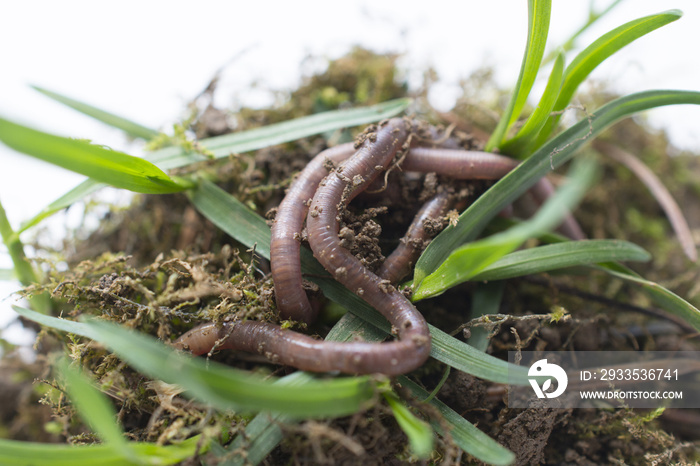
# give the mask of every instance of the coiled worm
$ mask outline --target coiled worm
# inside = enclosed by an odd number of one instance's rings
[[[249,321],[220,324],[202,324],[183,335],[174,342],[176,347],[189,350],[196,355],[207,353],[213,348],[238,350],[262,354],[272,361],[316,372],[337,371],[352,373],[380,372],[390,375],[402,374],[418,367],[427,359],[430,349],[430,337],[426,322],[411,303],[390,285],[407,273],[420,250],[410,245],[427,239],[422,227],[424,218],[441,217],[448,206],[448,196],[441,191],[420,210],[399,247],[385,262],[376,275],[367,270],[359,261],[340,245],[338,234],[339,209],[367,187],[389,165],[408,139],[410,124],[401,119],[391,119],[377,130],[364,135],[364,141],[354,157],[355,149],[352,144],[340,145],[322,152],[311,161],[293,183],[281,204],[272,228],[271,253],[272,274],[281,318],[312,323],[316,315],[303,289],[300,261],[300,239],[306,213],[309,241],[315,256],[334,277],[382,313],[397,331],[399,341],[379,344],[359,342],[342,343],[321,341],[269,323]],[[517,166],[518,162],[496,154],[437,148],[412,148],[399,166],[403,171],[431,172],[459,179],[498,179]],[[533,194],[540,202],[550,195],[551,185],[544,179],[531,188]],[[575,220],[569,218],[569,235],[575,237],[582,235]],[[327,173],[328,161],[335,165],[347,160],[322,182]],[[310,211],[308,204],[313,196]]]

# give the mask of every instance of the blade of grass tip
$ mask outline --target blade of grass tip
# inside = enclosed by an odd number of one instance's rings
[[[110,126],[119,129],[131,137],[139,139],[149,140],[160,134],[155,130],[144,126],[122,117],[98,108],[81,101],[66,96],[44,88],[34,85],[29,85],[35,90],[54,100]]]
[[[443,418],[442,420],[434,419],[430,422],[434,429],[443,436],[449,435],[461,449],[481,461],[495,465],[511,465],[516,456],[487,435],[439,400],[435,398],[430,401],[431,405],[439,411]],[[427,394],[425,390],[405,376],[400,376],[399,381],[401,385],[409,390],[419,399],[424,399]],[[446,427],[450,428],[448,432],[444,431]]]
[[[411,102],[410,98],[403,98],[377,104],[372,106],[324,112],[262,127],[233,133],[201,140],[199,144],[216,158],[227,157],[232,154],[249,152],[255,150],[292,141],[338,129],[352,127],[382,120],[396,115],[406,109]],[[205,160],[204,156],[195,152],[190,152],[178,147],[168,147],[148,154],[146,158],[164,169],[177,168]]]
[[[677,20],[682,16],[682,12],[678,10],[669,10],[661,13],[640,18],[624,24],[603,35],[576,56],[566,70],[561,90],[553,111],[560,112],[567,107],[579,86],[598,65],[622,48],[639,38],[669,23]],[[549,116],[537,140],[536,146],[542,145],[554,130],[561,117],[560,113]]]
[[[201,140],[200,145],[214,152],[214,156],[223,157],[235,153],[250,151],[303,138],[342,128],[367,124],[397,115],[409,106],[411,99],[397,99],[372,106],[353,109],[331,111],[267,126],[267,130],[259,129],[234,133],[239,140],[222,139],[229,135]],[[53,202],[32,218],[22,225],[20,232],[25,231],[57,212],[66,208],[106,185],[90,179],[85,181]],[[187,152],[180,148],[169,147],[147,154],[146,159],[157,164],[164,170],[181,167],[203,159],[200,155]],[[251,135],[250,131],[257,131]]]
[[[662,286],[656,283],[641,277],[629,269],[620,264],[612,263],[607,264],[597,264],[598,268],[613,276],[617,277],[623,280],[631,282],[641,287],[655,303],[668,312],[683,319],[700,332],[700,310],[679,296]]]
[[[680,208],[671,194],[658,177],[642,162],[632,154],[612,144],[598,140],[593,143],[594,149],[624,165],[645,185],[665,212],[680,243],[685,254],[691,261],[696,262],[698,257],[697,252],[690,228]]]
[[[651,254],[635,244],[619,240],[583,240],[581,241],[560,243],[551,245],[546,245],[511,253],[489,266],[473,277],[473,281],[490,280],[500,280],[583,265],[620,261],[647,261],[651,259]]]
[[[166,465],[179,463],[191,457],[197,452],[198,436],[173,445],[161,446],[152,443],[134,442],[130,444],[131,449],[135,451],[140,458],[147,458],[146,462],[132,462],[125,460],[124,456],[108,445],[98,444],[76,446],[64,444],[53,444],[0,439],[0,464],[7,466],[24,466],[31,465],[54,466],[117,466],[150,464],[155,465]]]
[[[27,221],[22,223],[17,233],[20,234],[39,224],[43,220],[62,210],[66,209],[93,193],[99,189],[108,186],[91,179],[87,179],[60,197],[44,208],[36,215]]]
[[[496,314],[499,313],[500,307],[505,286],[505,282],[501,281],[491,281],[491,282],[480,284],[474,291],[472,297],[472,318],[476,318],[480,316]],[[476,326],[470,328],[470,336],[466,342],[477,350],[485,352],[489,344],[489,331],[484,327]]]
[[[111,150],[82,141],[49,134],[0,118],[0,141],[17,151],[81,174],[116,187],[138,192],[158,194],[182,191],[190,186],[176,182],[160,169],[148,161],[120,152]]]
[[[611,10],[622,2],[622,0],[615,0],[604,9],[601,11],[595,11],[595,6],[593,1],[590,2],[590,6],[588,18],[585,24],[567,39],[559,48],[562,52],[567,52],[573,49],[578,38],[582,34],[586,31],[601,18],[608,14]],[[547,64],[556,58],[559,53],[555,51],[544,59],[542,65]]]
[[[32,310],[15,305],[11,306],[19,315],[48,328],[52,328],[64,332],[96,340],[98,335],[89,328],[85,323],[72,321],[66,319],[62,319],[42,314]]]
[[[56,369],[65,382],[64,386],[72,403],[76,408],[81,418],[88,424],[104,443],[110,445],[127,459],[134,462],[138,461],[134,452],[129,448],[128,443],[121,428],[116,422],[116,413],[112,406],[103,394],[98,391],[81,371],[71,366],[66,359],[62,359],[56,365]]]
[[[25,287],[39,282],[35,269],[27,259],[24,251],[24,247],[18,234],[13,229],[8,219],[2,203],[0,201],[0,236],[4,244],[7,249],[13,264],[13,271],[10,272],[8,279],[17,279]],[[52,306],[49,293],[37,293],[28,298],[33,308],[44,314],[48,314]]]
[[[502,153],[514,156],[521,157],[525,154],[525,149],[530,145],[542,128],[547,120],[557,100],[563,80],[564,64],[564,57],[563,53],[559,53],[556,59],[548,80],[546,87],[536,108],[516,135],[504,143],[499,149]]]
[[[417,418],[403,402],[391,391],[386,391],[381,394],[387,402],[398,424],[408,438],[412,453],[419,459],[427,459],[433,451],[434,441],[434,433],[431,427],[425,422]]]
[[[192,202],[199,211],[228,234],[248,247],[257,244],[256,251],[263,257],[269,259],[269,249],[270,231],[264,219],[249,209],[234,197],[222,190],[212,183],[202,180],[191,194]],[[520,371],[517,366],[512,367],[506,362],[480,352],[441,331],[429,325],[433,343],[430,356],[457,369],[487,380],[506,383],[510,380],[507,371]],[[310,279],[320,286],[325,296],[344,307],[389,335],[391,331],[387,321],[376,311],[361,299],[334,280],[323,278],[325,271],[306,248],[301,249],[302,268],[305,273],[311,273]],[[522,371],[522,384],[527,386],[527,371]]]
[[[411,300],[416,301],[441,294],[449,288],[469,280],[489,265],[518,248],[526,241],[558,226],[565,217],[581,199],[592,182],[596,168],[592,159],[577,160],[570,171],[572,174],[565,185],[546,201],[532,218],[514,227],[483,239],[462,246],[453,251],[433,273],[425,277],[414,290]]]
[[[486,145],[485,150],[490,151],[500,146],[508,131],[519,117],[534,83],[544,54],[551,15],[551,0],[528,0],[528,36],[524,55],[519,75],[511,97],[504,113]]]
[[[0,236],[4,244],[7,249],[13,263],[14,270],[14,274],[18,279],[22,285],[27,286],[38,282],[36,274],[33,268],[27,259],[24,252],[24,247],[19,237],[15,232],[10,224],[3,206],[0,201]]]
[[[491,219],[507,205],[514,201],[549,171],[558,167],[570,159],[580,147],[594,138],[603,130],[623,118],[645,110],[670,105],[689,104],[700,105],[700,92],[669,90],[655,90],[632,94],[617,99],[601,107],[587,118],[580,121],[553,138],[535,152],[526,160],[500,180],[474,202],[461,214],[456,226],[448,226],[430,243],[417,262],[414,275],[414,283],[419,284],[428,274],[433,272],[448,255],[461,244],[476,237]]]

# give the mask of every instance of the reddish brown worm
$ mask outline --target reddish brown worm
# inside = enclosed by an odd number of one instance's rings
[[[321,184],[314,197],[308,218],[309,241],[316,257],[334,277],[382,313],[397,330],[399,341],[380,344],[360,342],[343,343],[319,341],[292,331],[284,330],[273,324],[246,321],[217,327],[213,323],[197,327],[179,338],[175,345],[201,355],[221,340],[220,348],[232,348],[264,354],[268,359],[305,370],[321,372],[336,371],[351,373],[370,373],[379,372],[389,375],[404,374],[422,365],[430,354],[430,333],[424,318],[406,298],[385,281],[370,272],[341,245],[338,237],[339,223],[339,204],[347,204],[387,168],[399,150],[404,149],[410,133],[409,124],[402,119],[392,119],[385,123],[375,132],[366,134],[364,142],[356,154],[328,176]]]
[[[442,217],[450,206],[450,194],[442,189],[424,204],[414,218],[406,233],[394,251],[384,261],[376,273],[383,279],[395,284],[410,273],[413,265],[424,248],[426,242],[430,236],[424,227],[426,221]]]
[[[384,123],[373,133],[367,134],[365,141],[356,154],[350,158],[323,180],[314,196],[307,219],[308,240],[315,257],[334,278],[377,310],[389,321],[397,334],[399,340],[378,344],[359,342],[339,346],[337,355],[324,349],[322,358],[341,358],[352,363],[352,372],[367,373],[379,372],[390,375],[401,374],[421,366],[429,356],[431,339],[427,323],[423,317],[403,294],[369,270],[342,245],[339,236],[339,220],[341,206],[345,206],[385,170],[401,149],[408,150],[407,143],[411,129],[409,123],[402,119],[396,118]]]
[[[276,293],[277,304],[281,318],[310,323],[315,321],[317,311],[312,307],[302,286],[302,280],[300,260],[300,247],[302,227],[308,211],[308,205],[323,178],[327,175],[326,162],[330,161],[336,164],[345,160],[355,153],[354,143],[340,145],[326,150],[314,157],[294,181],[278,208],[275,221],[272,227],[270,248],[271,270],[276,290],[283,290]]]
[[[181,349],[188,349],[196,355],[207,353],[213,348],[225,349],[229,348],[263,354],[272,361],[311,371],[339,371],[353,373],[382,372],[389,375],[405,373],[422,364],[428,356],[430,339],[424,319],[403,296],[387,284],[400,279],[393,269],[410,270],[410,263],[415,260],[412,251],[399,251],[391,255],[380,273],[392,280],[383,280],[367,270],[339,244],[337,216],[340,200],[346,203],[368,186],[391,161],[406,137],[405,121],[396,118],[381,128],[379,135],[369,136],[357,155],[331,176],[322,188],[316,190],[327,171],[326,160],[336,164],[350,157],[355,150],[351,144],[341,145],[325,151],[315,157],[296,179],[278,210],[271,241],[271,260],[280,316],[312,323],[315,314],[302,287],[300,263],[300,236],[309,200],[315,193],[312,214],[307,221],[313,252],[334,277],[382,312],[398,331],[399,341],[379,345],[359,342],[347,343],[324,342],[268,323],[248,321],[218,325],[211,323],[202,325],[182,335],[174,344]],[[448,149],[413,148],[400,167],[406,171],[431,172],[462,179],[493,179],[501,177],[518,164],[511,159],[494,154]],[[424,218],[439,216],[442,208],[435,206],[421,209],[408,232],[407,239],[424,234],[416,230]]]

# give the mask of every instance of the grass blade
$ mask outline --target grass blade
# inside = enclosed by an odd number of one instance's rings
[[[61,137],[35,130],[0,118],[0,140],[8,146],[20,152],[84,175],[96,180],[116,187],[144,193],[170,193],[185,190],[188,186],[176,182],[156,166],[145,160],[78,140]]]
[[[201,140],[200,145],[218,157],[225,157],[232,153],[239,153],[255,150],[338,129],[366,124],[394,116],[406,109],[412,100],[404,98],[384,102],[373,106],[351,109],[330,111],[267,126],[262,128]],[[59,211],[64,209],[106,185],[93,180],[87,180],[82,183],[50,204],[35,216],[23,224],[19,232],[23,232]],[[146,159],[156,164],[164,170],[181,167],[204,159],[202,155],[189,152],[177,147],[168,147],[146,155]]]
[[[569,37],[559,48],[562,52],[567,52],[574,49],[577,38],[587,30],[602,17],[606,15],[615,7],[623,1],[621,0],[615,0],[600,12],[594,10],[594,2],[590,2],[590,6],[588,18],[585,24]],[[543,65],[548,63],[555,59],[558,54],[557,52],[551,54],[543,60]]]
[[[352,127],[378,121],[396,115],[406,109],[410,103],[412,99],[402,98],[378,104],[373,106],[325,112],[253,129],[205,139],[198,143],[216,158],[226,157],[233,153],[243,153],[267,147],[342,128]],[[164,169],[177,168],[205,160],[205,157],[198,153],[186,151],[178,147],[168,147],[149,154],[146,158]]]
[[[640,18],[624,24],[603,35],[580,53],[566,69],[564,80],[559,96],[553,110],[558,111],[565,110],[579,86],[596,67],[609,57],[633,41],[661,27],[678,19],[682,16],[682,12],[678,10],[669,10],[661,13]],[[540,134],[537,145],[541,145],[554,130],[559,120],[562,115],[552,115],[547,121]]]
[[[512,126],[520,115],[535,81],[545,50],[551,13],[551,0],[528,0],[528,36],[524,55],[519,75],[508,105],[497,126],[486,145],[485,151],[490,151],[499,146]]]
[[[432,420],[431,424],[436,431],[443,435],[449,434],[461,449],[483,462],[495,465],[509,465],[514,461],[515,455],[487,435],[439,400],[434,398],[430,401],[431,405],[439,411],[445,421]],[[423,399],[428,395],[426,391],[406,377],[402,376],[398,378],[402,386],[408,389],[419,399]],[[449,432],[444,431],[444,426],[449,426]]]
[[[423,421],[417,418],[403,402],[391,391],[388,391],[382,393],[390,408],[397,422],[408,438],[413,454],[420,459],[427,459],[433,451],[434,439],[434,433],[431,427]]]
[[[282,396],[273,383],[276,379],[268,379],[218,364],[191,357],[167,347],[151,337],[127,330],[119,326],[105,322],[74,322],[42,315],[30,310],[14,306],[16,311],[27,318],[49,327],[87,337],[108,346],[125,361],[141,372],[169,383],[177,384],[188,390],[191,396],[220,409],[236,409],[243,412],[258,411],[274,411],[292,416],[315,417],[329,417],[351,414],[358,411],[373,395],[373,389],[367,377],[341,378],[330,380],[311,380],[299,387],[288,387]]]
[[[130,449],[122,430],[116,421],[116,413],[106,397],[100,393],[80,370],[72,367],[64,358],[57,364],[56,368],[61,377],[65,379],[65,388],[72,403],[76,408],[81,418],[86,421],[103,442],[122,454],[124,458],[137,463],[135,454]]]
[[[103,183],[100,183],[91,179],[87,179],[54,201],[43,209],[36,215],[29,220],[21,224],[17,234],[26,231],[52,215],[71,206],[75,203],[80,201],[100,188],[107,186]]]
[[[564,56],[561,52],[556,59],[545,89],[535,110],[526,121],[523,126],[513,138],[505,142],[500,148],[501,153],[517,156],[522,156],[525,148],[530,145],[539,133],[549,117],[556,102],[560,91],[563,80],[564,66]]]
[[[169,383],[178,384],[202,401],[221,409],[235,409],[243,412],[260,411],[274,411],[292,416],[311,417],[330,417],[356,413],[373,395],[372,385],[367,377],[343,378],[328,380],[311,380],[300,386],[288,386],[282,391],[273,383],[276,379],[268,379],[242,371],[191,357],[167,347],[154,339],[105,322],[94,321],[87,324],[98,336],[98,341],[106,345],[124,360],[143,373]]]
[[[629,269],[619,264],[611,263],[606,264],[598,264],[598,268],[611,275],[640,286],[657,305],[674,315],[682,318],[696,329],[700,331],[700,310],[674,293],[662,286],[654,282],[642,278]]]
[[[414,277],[414,283],[418,284],[444,261],[452,251],[464,242],[474,239],[492,218],[503,208],[521,195],[548,172],[569,160],[581,146],[597,136],[601,131],[623,118],[645,110],[668,105],[691,104],[700,105],[700,92],[667,90],[656,90],[632,94],[615,100],[596,110],[590,117],[580,121],[550,140],[515,169],[501,179],[462,213],[456,226],[448,226],[430,243],[417,262]]]
[[[542,246],[512,253],[487,267],[472,278],[476,281],[487,280],[500,280],[581,265],[618,261],[646,261],[651,258],[650,254],[635,244],[619,240],[583,240],[585,241],[567,242]]]
[[[35,283],[38,283],[37,274],[33,266],[27,259],[24,250],[24,246],[18,234],[14,232],[1,202],[0,204],[0,238],[5,246],[12,261],[13,265],[13,270],[8,271],[4,274],[0,270],[0,280],[12,280],[16,279],[24,286],[28,286]],[[47,314],[50,312],[52,304],[48,293],[37,293],[28,298],[33,307],[42,313]]]
[[[479,316],[498,314],[500,309],[500,305],[502,300],[505,282],[503,281],[489,281],[491,282],[481,284],[475,289],[472,295],[472,317],[475,318]],[[486,328],[479,326],[470,328],[471,335],[467,341],[468,344],[478,350],[485,352],[489,344],[489,333]]]
[[[47,96],[52,99],[76,110],[101,122],[118,129],[124,132],[131,137],[149,140],[158,135],[158,131],[144,126],[119,116],[66,96],[35,85],[30,85],[33,89]]]
[[[531,219],[509,229],[478,241],[467,244],[453,251],[441,265],[431,274],[426,276],[414,290],[412,299],[416,301],[441,294],[449,288],[472,278],[486,267],[519,247],[526,241],[556,227],[580,200],[593,179],[595,165],[590,161],[575,164],[571,171],[573,175],[563,187],[543,205]]]
[[[138,442],[130,443],[130,448],[145,462],[135,463],[125,460],[124,456],[109,445],[99,444],[95,445],[75,446],[63,444],[50,444],[0,439],[0,464],[7,466],[27,466],[31,465],[54,466],[122,466],[136,464],[165,465],[179,463],[193,456],[197,450],[198,437],[194,437],[176,445],[161,446],[156,444]]]

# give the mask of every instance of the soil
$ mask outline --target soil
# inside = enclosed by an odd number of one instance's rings
[[[252,255],[195,211],[184,195],[138,197],[127,211],[109,213],[87,239],[66,244],[68,271],[52,273],[47,284],[64,316],[98,315],[169,340],[201,321],[224,321],[234,316],[278,322],[268,263]],[[508,409],[496,385],[453,370],[437,397],[517,454],[517,464],[688,464],[700,460],[700,410],[667,411],[657,417],[633,410]],[[597,273],[574,279],[544,275],[507,281],[500,313],[511,316],[488,329],[494,334],[487,352],[503,358],[509,350],[577,350],[698,349],[698,337],[670,320],[634,289]],[[47,369],[50,354],[68,347],[99,380],[111,382],[110,394],[131,439],[150,441],[178,440],[197,433],[197,426],[208,425],[207,431],[235,435],[243,426],[242,420],[173,398],[156,398],[157,387],[103,350],[58,333],[42,331],[38,338],[38,363],[28,367],[6,357],[0,366],[0,437],[74,443],[93,442],[84,426],[70,419],[70,412]],[[431,80],[427,78],[422,88],[411,92],[397,77],[396,56],[385,56],[358,49],[330,64],[324,73],[308,78],[281,106],[269,109],[217,109],[206,102],[187,126],[201,138],[242,130],[342,106],[366,105],[411,94],[420,118],[451,132],[464,148],[479,148],[495,124],[483,109],[499,105],[479,100],[477,90],[491,85],[486,72],[465,81],[464,96],[450,113],[441,114],[430,109],[426,97]],[[653,198],[624,168],[602,159],[603,177],[575,215],[592,237],[628,239],[653,253],[654,261],[637,269],[647,278],[660,282],[696,305],[700,304],[698,268],[689,266]],[[264,462],[268,464],[402,464],[412,461],[406,439],[387,407],[378,403],[367,411],[345,418],[283,425],[284,441]],[[343,240],[371,268],[376,268],[397,243],[422,202],[438,186],[446,186],[468,201],[487,189],[489,182],[452,183],[432,176],[410,177],[393,172],[386,192],[364,196],[343,214]],[[200,165],[194,169],[217,178],[218,184],[270,219],[295,173],[327,145],[350,140],[362,127],[330,135],[331,141],[320,136]],[[693,154],[664,155],[673,151],[663,133],[650,130],[641,122],[627,119],[602,136],[637,154],[670,188],[696,232],[700,229],[699,162]],[[469,304],[475,284],[464,284],[418,306],[432,325],[458,334],[473,317]],[[474,464],[475,460],[462,452],[447,438],[440,438],[430,463]],[[255,357],[221,352],[214,359],[242,368],[285,374],[289,370],[269,365]],[[436,386],[446,367],[432,360],[413,377],[428,387]],[[599,92],[581,99],[588,108],[612,97]],[[322,336],[330,329],[331,312],[310,330]],[[148,313],[140,303],[151,299],[168,312]],[[557,312],[565,314],[558,322],[536,317]],[[204,94],[205,101],[217,88],[212,84]],[[434,224],[436,234],[450,219]],[[424,416],[434,415],[421,407]]]

